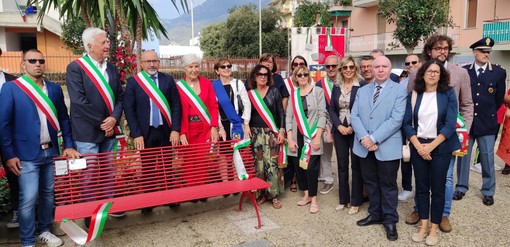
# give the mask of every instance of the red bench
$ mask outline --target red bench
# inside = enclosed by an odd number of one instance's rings
[[[207,143],[184,146],[152,148],[141,151],[132,150],[92,155],[83,155],[87,160],[87,169],[67,170],[67,175],[55,175],[55,221],[59,222],[66,218],[72,220],[91,216],[98,205],[108,202],[114,202],[108,212],[112,213],[133,210],[218,196],[235,193],[242,193],[239,204],[239,210],[242,210],[242,204],[245,197],[249,197],[255,209],[258,221],[258,229],[262,226],[255,198],[255,190],[269,188],[270,184],[258,178],[252,178],[245,180],[238,180],[233,160],[233,142],[226,141],[213,144]],[[250,147],[239,149],[248,174],[255,174],[255,169]]]

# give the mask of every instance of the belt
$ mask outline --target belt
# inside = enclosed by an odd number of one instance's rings
[[[188,119],[189,122],[202,122],[201,118],[198,116],[189,116]]]
[[[424,138],[418,137],[418,140],[422,143],[428,143],[432,142],[435,138]]]
[[[53,144],[50,142],[46,143],[44,143],[40,144],[41,149],[44,150],[48,149],[53,147]]]

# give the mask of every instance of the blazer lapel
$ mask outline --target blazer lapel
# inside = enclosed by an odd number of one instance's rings
[[[377,100],[373,106],[372,108],[372,112],[375,109],[379,106],[380,102],[382,102],[385,97],[389,94],[392,89],[394,85],[395,84],[390,81],[388,81],[386,86],[385,87],[381,89],[379,96]],[[373,102],[373,100],[370,101]],[[374,84],[375,86],[375,83]]]

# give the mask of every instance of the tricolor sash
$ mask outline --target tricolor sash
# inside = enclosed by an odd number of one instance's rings
[[[467,154],[468,150],[468,142],[469,138],[468,133],[466,127],[465,121],[462,116],[459,113],[457,116],[456,128],[456,132],[459,140],[461,144],[461,148],[459,150],[455,150],[453,153],[454,156],[459,156],[461,157]]]
[[[312,149],[311,144],[312,139],[316,136],[317,132],[317,127],[318,121],[315,122],[311,129],[309,125],[305,114],[303,109],[302,102],[300,98],[300,88],[297,89],[292,96],[292,100],[293,112],[296,119],[298,128],[300,132],[305,138],[304,142],[305,142],[304,146],[300,155],[300,167],[306,170],[309,162]]]
[[[93,63],[89,56],[86,55],[76,60],[76,61],[89,77],[101,95],[108,109],[108,114],[112,114],[115,102],[115,97],[111,88],[109,84],[106,80],[104,76],[99,70]]]
[[[263,99],[257,91],[256,89],[253,89],[248,92],[248,95],[252,104],[268,127],[273,131],[276,136],[279,134],[277,126],[272,113],[268,108]],[[285,168],[288,163],[287,158],[287,153],[288,147],[284,141],[280,146],[278,160],[278,168]]]
[[[149,76],[145,71],[141,71],[141,72],[135,75],[134,78],[149,97],[155,104],[169,125],[171,125],[171,110],[168,102],[166,98],[159,88],[158,88],[153,80]]]
[[[238,140],[234,140],[234,151],[233,155],[234,163],[239,180],[245,180],[249,178],[250,176],[246,171],[245,166],[240,153],[239,149],[244,148],[250,145],[251,144],[251,140],[250,139],[246,139],[242,140],[236,139]]]
[[[98,205],[93,214],[91,218],[90,227],[87,233],[74,222],[65,218],[61,223],[60,227],[76,244],[83,245],[87,243],[100,237],[103,231],[108,214],[108,212],[113,202],[105,202],[105,203]]]
[[[108,110],[108,114],[112,114],[114,109],[115,101],[115,96],[108,82],[104,76],[99,70],[96,65],[94,65],[92,61],[88,55],[86,55],[76,60],[76,61],[85,72],[91,80],[103,99],[106,105]],[[114,129],[116,136],[116,141],[115,145],[120,145],[120,149],[123,150],[128,147],[127,145],[123,145],[121,139],[125,138],[121,129],[117,124]]]
[[[189,86],[182,78],[181,80],[180,80],[176,83],[178,87],[180,94],[181,98],[184,98],[199,115],[201,119],[206,121],[210,126],[211,124],[211,116],[207,108],[203,102],[200,98]]]
[[[325,76],[327,77],[323,79],[325,80],[322,80],[322,86],[325,96],[326,100],[328,105],[330,105],[333,86],[333,84],[329,78],[329,77]]]
[[[287,89],[290,94],[294,94],[293,93],[295,89],[295,87],[292,81],[291,77],[289,77],[284,80],[285,83],[284,83]]]
[[[57,139],[59,148],[59,153],[61,153],[63,144],[61,131],[58,119],[58,114],[55,106],[49,97],[27,76],[18,77],[14,82],[28,97],[32,99],[38,109],[42,111],[50,124],[57,133]]]

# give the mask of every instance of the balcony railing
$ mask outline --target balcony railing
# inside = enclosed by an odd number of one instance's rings
[[[353,0],[352,3],[353,7],[368,7],[375,6],[379,4],[379,0]]]
[[[374,49],[381,49],[389,51],[400,51],[405,52],[404,46],[397,40],[393,38],[393,32],[385,32],[387,33],[370,34],[366,35],[354,36],[350,36],[347,52],[352,53],[368,53]],[[460,28],[458,26],[451,28],[440,28],[435,31],[439,34],[444,34],[452,38],[454,42],[454,48],[458,47],[457,42],[459,38],[459,34]],[[415,49],[419,49],[423,48],[423,42],[419,42],[419,43]]]
[[[491,37],[497,43],[505,43],[510,42],[510,18],[506,18],[508,19],[493,20],[489,21],[484,21],[483,28],[483,36],[486,37]]]

